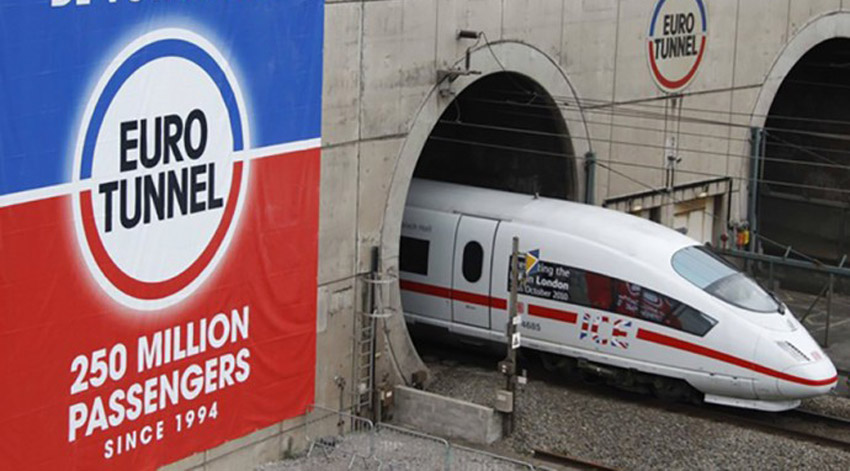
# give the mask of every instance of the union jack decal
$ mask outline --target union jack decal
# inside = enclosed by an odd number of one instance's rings
[[[584,313],[582,318],[581,329],[579,338],[584,339],[589,336],[590,327],[592,316],[588,313]]]
[[[582,317],[581,328],[579,335],[579,339],[584,339],[588,338],[598,345],[605,346],[610,345],[617,348],[626,349],[630,348],[627,340],[633,324],[632,320],[624,319],[617,319],[611,322],[611,316],[607,315],[593,315],[589,313],[584,313]],[[611,338],[600,334],[600,324],[612,324]]]
[[[626,340],[633,324],[631,320],[619,319],[614,322],[613,327],[611,343],[613,346],[624,349],[628,349],[629,344]]]

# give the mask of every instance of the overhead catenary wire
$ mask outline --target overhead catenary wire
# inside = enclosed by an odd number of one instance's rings
[[[826,140],[850,141],[850,134],[836,133],[768,126],[764,128],[772,137],[777,138],[778,134],[795,135],[809,137],[814,137]],[[597,125],[614,129],[628,129],[652,132],[663,133],[665,129],[630,125],[624,123],[588,120],[584,117],[579,121],[564,115],[565,121]],[[794,149],[827,152],[831,154],[850,154],[850,150],[829,147],[795,144],[784,139],[780,139],[782,143],[770,142],[771,146],[789,147]],[[727,136],[678,130],[680,135],[733,142],[749,142],[749,138],[737,138],[731,135]],[[731,128],[751,129],[749,125],[717,121],[696,120],[688,118],[679,118],[677,126],[686,123],[705,124]],[[608,114],[615,117],[628,117],[643,120],[669,120],[665,116],[655,113],[650,114],[629,112],[625,113],[613,111]],[[521,104],[513,102],[500,102],[496,100],[485,100],[491,103],[503,103],[507,105],[533,106],[537,107],[554,108],[558,106],[539,104]],[[820,154],[818,158],[830,160]],[[529,115],[530,117],[543,118],[542,116]],[[850,129],[850,121],[845,122]],[[515,112],[505,112],[519,115]]]
[[[535,130],[465,122],[448,120],[441,120],[437,123],[455,126],[461,126],[503,132],[510,132],[549,137],[565,138],[583,140],[585,137],[566,134]],[[763,157],[760,159],[767,161],[833,169],[850,170],[850,164],[846,165],[835,163],[823,163],[775,157]],[[598,143],[646,148],[661,150],[667,149],[665,145],[631,141],[624,141],[600,137],[591,139]],[[711,151],[703,149],[685,148],[680,147],[677,152],[688,154],[695,154],[719,157],[726,157],[744,160],[750,160],[750,156],[739,155],[716,151]],[[444,140],[439,137],[431,135],[433,139]],[[516,150],[524,150],[521,148],[512,148]]]
[[[663,120],[663,129],[657,130],[651,128],[637,129],[644,126],[631,126],[632,131],[651,132],[665,136],[665,140],[672,135],[676,136],[673,155],[689,154],[725,158],[726,170],[722,175],[677,168],[674,160],[664,167],[635,163],[631,164],[668,172],[670,186],[674,174],[712,176],[738,181],[742,185],[765,183],[795,188],[848,193],[849,190],[796,183],[765,180],[763,172],[755,179],[728,174],[731,159],[738,159],[743,166],[751,155],[742,155],[744,147],[738,152],[733,152],[733,143],[749,143],[750,139],[736,136],[736,129],[749,131],[756,120],[765,119],[770,126],[762,126],[772,148],[787,149],[803,153],[821,162],[814,162],[761,155],[763,162],[779,162],[789,165],[803,165],[845,171],[849,168],[819,153],[824,152],[834,156],[846,154],[846,150],[797,144],[788,140],[794,137],[816,137],[824,140],[847,141],[850,137],[841,132],[826,132],[810,129],[813,125],[850,126],[849,122],[801,116],[781,116],[776,113],[763,115],[735,110],[733,106],[734,92],[762,87],[761,83],[723,89],[704,90],[675,95],[663,95],[626,101],[580,99],[569,81],[573,97],[552,97],[553,103],[539,103],[537,91],[530,93],[522,86],[518,87],[526,99],[521,104],[513,100],[503,100],[506,105],[556,108],[565,120],[582,121],[587,136],[567,135],[562,138],[585,140],[589,149],[593,149],[593,143],[609,141],[609,145],[619,145],[667,150],[668,145],[661,146],[638,142],[614,144],[614,135],[606,139],[593,138],[589,128],[590,124],[608,128],[612,132],[628,129],[629,119],[645,121]],[[730,95],[728,109],[709,109],[687,106],[682,101],[687,97],[725,93]],[[709,139],[727,146],[725,152],[681,148],[681,136]],[[611,166],[630,164],[597,157],[595,161],[601,167],[634,183],[655,191],[661,190]],[[682,130],[683,123],[699,125],[703,129],[707,127],[726,129],[719,132],[720,136],[709,134],[698,136],[699,132],[687,129]],[[674,132],[668,132],[670,99],[674,99]],[[503,71],[507,72],[485,36],[486,46]],[[594,117],[609,116],[609,123],[592,123]],[[579,120],[569,116],[567,110],[577,110]],[[669,189],[661,193],[676,203]],[[780,125],[798,125],[799,129],[788,129]],[[475,143],[474,145],[495,146],[489,143]],[[564,153],[551,153],[562,157]],[[458,118],[460,125],[467,125]],[[584,156],[572,156],[580,160]],[[522,152],[530,149],[515,149]],[[442,137],[432,135],[436,140]],[[533,116],[540,119],[546,116]]]
[[[805,150],[820,160],[824,160],[828,163],[822,163],[763,156],[764,160],[770,162],[779,162],[791,165],[800,165],[842,170],[847,170],[848,166],[837,163],[802,146],[784,141],[783,145],[797,149]],[[785,181],[757,179],[755,183],[762,182],[782,187],[844,193],[846,190],[805,184]],[[679,148],[681,152],[688,154],[709,155],[720,157],[740,159],[742,161],[752,158],[748,155],[738,155],[729,151],[723,152],[710,151],[702,149]],[[619,141],[609,138],[590,138],[597,142],[607,143],[611,145],[618,145],[664,149],[665,146],[640,142]],[[729,174],[715,174],[684,169],[678,171],[683,174],[700,175],[715,177],[727,177]],[[540,132],[517,128],[494,127],[501,131],[526,132]],[[742,177],[734,177],[733,179],[747,184],[751,179]],[[559,137],[575,139],[583,139],[579,136],[560,135]],[[644,167],[667,171],[667,168],[643,165]],[[821,148],[827,152],[835,153],[836,149]],[[456,122],[452,124],[467,125],[476,125],[470,123]],[[709,136],[713,138],[722,139],[722,136]],[[617,161],[613,161],[615,165],[624,163]],[[746,139],[741,141],[750,141]],[[524,149],[515,149],[521,151]]]
[[[692,153],[704,156],[709,155],[726,158],[748,159],[751,157],[738,155],[730,151],[728,142],[748,142],[748,139],[697,133],[681,130],[682,122],[725,127],[751,128],[748,124],[730,122],[733,115],[748,116],[751,120],[756,114],[722,110],[687,107],[681,102],[685,97],[735,91],[760,87],[761,84],[693,92],[685,94],[656,96],[643,99],[615,102],[607,100],[580,99],[573,97],[565,97],[553,96],[554,104],[534,103],[540,95],[517,83],[518,90],[502,91],[503,94],[526,97],[522,102],[514,100],[475,99],[476,101],[494,104],[562,110],[575,103],[586,130],[589,124],[585,113],[595,113],[640,119],[664,120],[664,129],[657,130],[638,126],[630,127],[636,130],[667,134],[666,127],[670,117],[668,113],[669,100],[677,99],[676,135],[707,138],[727,142],[727,152],[721,152],[698,149],[681,148],[678,138],[676,144],[678,153]],[[822,163],[764,156],[765,161],[774,161],[797,165],[805,165],[846,170],[847,166],[842,165],[803,146],[778,138],[780,145],[810,153],[817,158],[827,162]],[[586,139],[590,148],[593,142],[602,142],[610,144],[662,149],[667,146],[636,142],[620,141],[610,138],[592,138],[589,133],[587,137],[572,135],[562,137],[573,139]],[[691,114],[707,113],[727,116],[731,119],[727,121],[699,118]],[[811,118],[787,117],[808,122],[829,123],[844,123],[840,121]],[[501,68],[507,72],[485,36],[485,45]],[[817,136],[827,138],[850,139],[850,137],[828,133],[816,132]],[[608,123],[597,123],[612,129],[628,126],[612,121]],[[773,181],[774,183],[803,188],[808,186],[794,183]],[[774,134],[801,131],[777,128]],[[820,150],[832,153],[843,152],[839,149],[821,148]],[[662,109],[664,113],[650,112],[640,108]],[[524,132],[530,131],[508,128],[507,131]],[[458,120],[452,124],[471,125]],[[544,120],[545,116],[528,116]],[[694,173],[685,169],[679,173]],[[664,101],[663,105],[653,104],[659,101]],[[811,135],[812,131],[803,131]],[[743,181],[743,177],[734,177]],[[721,177],[729,176],[716,174]]]
[[[764,84],[759,84],[732,88],[715,89],[683,94],[662,95],[618,102],[602,99],[582,98],[578,99],[559,95],[551,95],[553,100],[563,106],[572,107],[588,112],[600,112],[608,108],[630,109],[634,111],[640,111],[632,107],[663,110],[664,105],[658,105],[653,103],[667,100],[735,91],[760,87]],[[696,113],[739,116],[750,118],[773,118],[781,120],[797,121],[824,124],[838,124],[850,126],[850,121],[820,118],[780,115],[773,113],[764,114],[742,111],[725,110],[684,106],[683,111]],[[524,93],[514,90],[502,90],[496,92],[506,94],[517,94]],[[843,88],[850,88],[850,86],[842,85]]]
[[[564,116],[563,119],[569,123],[584,123],[601,127],[608,127],[613,130],[620,129],[644,131],[663,134],[665,132],[663,128],[630,125],[621,123],[612,123],[608,121],[580,120]],[[726,135],[702,133],[679,130],[677,133],[682,136],[695,137],[703,139],[712,139],[725,142],[730,142],[749,143],[751,138],[743,138]],[[845,154],[850,155],[850,150],[845,150],[833,148],[796,144],[783,139],[781,143],[770,142],[771,146],[787,147],[798,149],[806,149],[816,151],[823,151],[835,154]],[[513,116],[542,119],[549,119],[546,117],[532,114],[513,111],[500,111],[500,113]],[[786,130],[782,128],[767,128],[765,129],[772,132],[771,136],[776,136],[777,133],[784,133]],[[522,130],[522,128],[513,128],[511,129]],[[842,138],[845,136],[836,136],[836,138]],[[750,126],[746,126],[748,131]],[[461,119],[456,121],[463,122]]]
[[[581,160],[585,156],[552,151],[534,150],[525,148],[475,141],[436,136],[432,135],[429,139],[446,142],[497,149],[562,158],[569,157]],[[850,194],[850,189],[825,187],[757,178],[757,182],[792,188],[808,189],[846,194]],[[751,182],[752,178],[717,173],[705,172],[679,168],[677,173],[709,177],[714,178],[727,178],[732,181]],[[594,161],[601,164],[616,165],[657,170],[666,170],[665,166],[627,162],[608,159],[601,159],[597,157]],[[649,186],[652,190],[663,191],[663,188]]]
[[[616,169],[615,166],[634,167],[664,171],[665,167],[597,158],[597,164],[611,173],[642,187],[655,192],[673,204],[680,203],[672,194],[655,185],[647,183],[625,172]],[[841,188],[833,188],[760,178],[755,183],[763,183],[779,187],[814,190],[846,194],[850,192]],[[468,123],[458,121],[450,124],[465,126],[469,125],[490,127],[501,132],[505,131],[527,133],[575,139],[581,137],[535,130]],[[679,169],[679,173],[683,175],[692,175],[727,179],[734,182],[739,182],[742,186],[752,183],[749,177],[731,176],[726,173],[717,173],[703,172],[685,169]],[[565,154],[561,152],[550,152],[503,146],[466,140],[454,139],[455,142],[481,146],[500,148],[522,152],[529,152],[563,158]],[[768,161],[782,162],[790,164],[817,166],[834,169],[847,170],[848,166],[832,163],[823,164],[816,162],[798,161],[800,160],[763,157]],[[717,156],[737,158],[743,161],[752,158],[748,155],[738,155],[728,152],[711,152]],[[692,152],[704,155],[706,151],[699,149],[679,149],[684,152]],[[784,143],[787,147],[799,148],[803,146],[793,143]],[[703,137],[725,140],[723,136],[708,135]],[[624,145],[647,145],[644,143],[620,142]],[[712,218],[724,223],[717,214],[709,214]],[[606,141],[614,145],[613,139],[593,139],[597,141]],[[583,160],[584,156],[572,155],[572,157]],[[739,139],[738,142],[749,142],[749,139]],[[665,146],[652,145],[657,150]],[[659,129],[649,128],[653,132],[659,132]],[[437,139],[450,140],[437,136],[432,136]],[[545,118],[545,116],[531,115],[537,118]],[[836,149],[823,149],[832,152]],[[610,123],[600,123],[604,126]]]
[[[850,140],[850,135],[841,135],[817,132],[788,130],[783,128],[769,128],[764,129],[768,132],[768,137],[779,140],[768,143],[773,147],[783,147],[802,151],[816,158],[835,165],[836,161],[816,152],[826,152],[833,155],[850,155],[850,150],[818,146],[796,144],[780,137],[778,135],[792,133],[824,138],[828,138],[844,140]],[[566,122],[578,122],[586,125],[591,124],[614,129],[623,129],[638,130],[656,133],[666,133],[665,129],[640,126],[632,126],[620,123],[612,123],[601,121],[591,121],[586,119],[578,120],[564,116]],[[676,134],[680,136],[698,137],[704,139],[711,139],[727,143],[736,142],[745,143],[749,142],[749,138],[739,138],[714,134],[698,133],[686,131],[681,131],[680,127],[683,120],[679,119]],[[728,151],[722,152],[688,149],[681,149],[686,152],[693,152],[705,155],[713,155],[743,159],[749,159],[749,156],[738,156]],[[811,165],[817,166],[819,164],[801,160],[764,157],[765,161],[785,162],[790,164]],[[519,113],[512,111],[501,111],[505,114],[545,119],[545,117],[536,115]],[[646,147],[646,143],[634,143],[634,145]],[[519,103],[509,102],[504,104],[516,105]],[[497,101],[485,100],[492,103],[503,103]],[[750,126],[739,126],[749,130]],[[630,144],[625,141],[618,144]],[[531,105],[539,107],[548,105]],[[575,139],[577,136],[568,136]],[[639,118],[646,118],[644,115]],[[519,104],[525,106],[529,104]]]
[[[653,106],[666,109],[667,100],[724,93],[730,93],[763,87],[762,83],[749,84],[711,89],[690,91],[671,94],[624,100],[617,102],[605,99],[579,98],[572,84],[568,80],[568,85],[573,93],[573,97],[567,97],[556,95],[551,95],[553,99],[560,99],[564,105],[574,102],[582,113],[582,120],[585,112],[591,112],[598,108],[605,108],[631,106]],[[680,115],[684,110],[705,113],[712,113],[731,116],[740,116],[749,117],[785,119],[815,123],[850,124],[850,122],[844,121],[771,114],[758,114],[750,112],[738,112],[731,110],[722,110],[687,107],[689,108],[680,107]],[[504,66],[494,50],[485,32],[481,31],[479,39],[483,38],[486,43],[482,47],[486,47],[502,71],[509,72]],[[537,96],[536,92],[531,92],[520,84],[515,83],[520,91],[516,90],[509,91],[508,93],[524,93],[533,97]],[[744,124],[740,124],[717,122],[716,125],[735,125],[743,127],[750,127]],[[829,82],[810,82],[810,85],[834,85]],[[665,100],[665,104],[661,106],[649,104]],[[698,120],[702,124],[713,124],[709,121]],[[677,125],[681,125],[681,116]],[[662,119],[666,119],[666,112]]]
[[[639,110],[599,110],[593,111],[583,110],[593,113],[622,118],[633,118],[643,120],[654,120],[661,121],[666,119],[663,113],[651,112],[646,112]],[[850,134],[834,133],[820,131],[796,129],[790,129],[781,127],[767,126],[764,130],[828,139],[850,141]],[[748,124],[683,116],[680,120],[684,123],[707,125],[730,128],[750,129],[752,126]],[[476,98],[467,100],[476,102],[551,109],[564,109],[557,104],[553,105],[528,103],[521,103],[501,100]],[[813,120],[818,122],[847,125],[850,130],[850,121],[828,120]],[[596,122],[603,125],[618,126],[626,126],[619,123]],[[710,134],[698,134],[704,137],[715,137]],[[798,118],[804,121],[811,121],[814,119],[804,118]],[[718,112],[724,114],[731,114],[728,112]],[[545,118],[542,116],[534,116],[538,118]],[[580,111],[577,107],[575,111]]]

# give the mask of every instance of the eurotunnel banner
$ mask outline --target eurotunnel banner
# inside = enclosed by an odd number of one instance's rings
[[[152,469],[305,412],[314,395],[323,0],[238,1],[234,0],[0,0],[0,385],[0,469]]]

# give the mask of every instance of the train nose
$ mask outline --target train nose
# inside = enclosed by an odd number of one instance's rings
[[[826,357],[819,361],[795,366],[785,369],[777,380],[777,385],[781,395],[790,398],[801,398],[812,397],[825,394],[831,391],[837,385],[837,370],[831,361]]]

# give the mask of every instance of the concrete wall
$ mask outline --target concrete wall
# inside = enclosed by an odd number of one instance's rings
[[[407,387],[397,386],[395,390],[393,422],[429,434],[449,439],[460,439],[475,444],[490,444],[501,438],[502,430],[502,417],[492,408]]]
[[[676,183],[699,181],[708,173],[732,176],[732,220],[744,216],[746,186],[739,179],[747,175],[748,126],[760,124],[785,73],[809,47],[831,37],[850,35],[850,0],[706,0],[710,27],[705,60],[689,91],[707,94],[684,97],[681,123],[674,113],[664,119],[665,100],[657,102],[663,118],[636,117],[599,110],[580,111],[576,103],[622,102],[663,96],[649,77],[644,42],[654,0],[327,0],[325,18],[323,140],[318,294],[319,298],[316,380],[316,403],[332,407],[352,404],[354,311],[363,297],[356,275],[368,271],[372,246],[381,246],[385,270],[396,270],[401,211],[417,156],[433,125],[450,102],[437,94],[437,70],[457,65],[473,41],[456,39],[457,29],[483,30],[493,49],[479,45],[472,52],[473,68],[489,74],[504,68],[528,74],[556,98],[568,104],[563,111],[577,155],[591,149],[612,171],[599,167],[595,189],[596,202],[660,187],[663,173],[655,167],[663,165],[663,148],[670,129],[679,129],[682,161]],[[284,453],[291,435],[295,444],[304,442],[305,431],[296,427],[305,419],[296,418],[184,460],[170,469],[244,469]],[[378,381],[405,383],[422,365],[412,347],[400,317],[394,317],[380,333]],[[477,78],[461,76],[451,87],[457,94]],[[687,119],[707,117],[736,126],[719,126]],[[337,388],[336,377],[346,379],[345,390]],[[391,293],[392,302],[398,305],[398,292]]]

